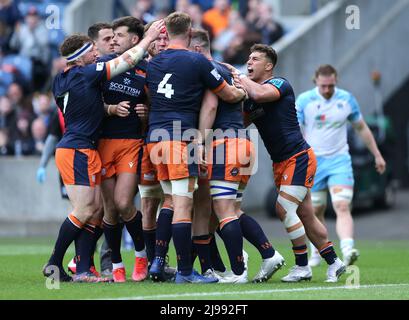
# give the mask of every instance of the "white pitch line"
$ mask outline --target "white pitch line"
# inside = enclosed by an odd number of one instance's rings
[[[10,256],[31,255],[40,255],[51,254],[53,247],[48,245],[23,246],[8,246],[10,245],[3,246],[0,243],[0,256]],[[67,254],[69,254],[74,253],[74,249],[69,249],[67,250]]]
[[[409,286],[409,282],[404,284],[388,284],[366,285],[362,285],[358,287],[345,286],[327,287],[310,287],[286,289],[255,290],[243,291],[214,292],[200,293],[199,292],[178,294],[151,295],[130,297],[112,298],[103,298],[103,300],[109,299],[110,300],[149,300],[166,299],[200,297],[218,296],[233,295],[242,295],[265,294],[271,293],[294,292],[319,291],[322,290],[336,290],[345,289],[349,290],[364,289],[368,289],[386,287],[398,287]]]

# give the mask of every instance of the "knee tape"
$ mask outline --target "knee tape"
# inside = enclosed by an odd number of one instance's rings
[[[172,195],[172,186],[171,181],[167,180],[165,181],[160,181],[160,183],[163,193],[167,195]]]
[[[171,182],[171,194],[174,195],[187,197],[193,199],[193,197],[194,191],[198,189],[198,181],[197,177],[190,177],[185,179],[173,180]]]
[[[311,193],[312,203],[314,207],[319,207],[324,206],[324,208],[327,204],[327,192],[325,191],[319,191],[317,192],[313,192]]]
[[[277,201],[283,208],[286,212],[284,221],[283,222],[286,228],[288,234],[291,240],[297,239],[305,234],[304,226],[303,225],[296,212],[298,207],[298,204],[288,200],[279,195]]]
[[[349,205],[352,201],[353,195],[353,189],[348,187],[336,186],[332,186],[334,187],[330,187],[330,191],[331,199],[333,203],[340,201],[346,201]]]
[[[281,191],[295,198],[300,202],[302,202],[304,199],[306,195],[308,190],[306,187],[302,186],[297,186],[290,185],[286,186],[281,186],[280,189],[280,193]]]
[[[232,182],[217,180],[211,180],[210,183],[210,189],[211,195],[213,200],[226,199],[232,200],[236,200],[238,188],[239,188],[239,183],[237,182]]]
[[[138,185],[140,196],[142,198],[158,198],[158,199],[162,198],[163,194],[162,189],[160,184],[157,184],[153,185]]]
[[[238,189],[236,198],[236,202],[242,202],[244,193],[246,186],[245,184],[240,184]]]

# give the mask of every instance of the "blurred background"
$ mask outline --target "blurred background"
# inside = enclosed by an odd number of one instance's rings
[[[36,182],[36,173],[46,137],[50,117],[57,107],[50,92],[53,76],[65,67],[65,61],[59,57],[59,46],[66,35],[76,32],[86,32],[89,26],[95,22],[110,21],[123,15],[132,15],[146,22],[163,17],[176,10],[187,12],[192,18],[195,27],[202,27],[210,32],[214,57],[244,69],[250,47],[255,43],[271,44],[280,56],[275,74],[287,78],[294,87],[296,95],[313,87],[312,77],[319,64],[329,63],[337,68],[339,75],[339,86],[353,93],[358,101],[365,119],[372,129],[388,165],[387,173],[381,177],[376,174],[372,157],[352,131],[349,137],[356,182],[354,204],[354,215],[382,217],[386,221],[377,220],[379,225],[392,224],[391,214],[403,219],[399,226],[404,234],[409,223],[407,216],[409,201],[409,43],[406,38],[409,33],[409,0],[248,0],[216,0],[212,1],[192,0],[64,0],[52,1],[0,0],[0,237],[53,235],[70,209],[68,201],[61,199],[57,172],[53,160],[48,164],[45,184]],[[274,191],[270,160],[260,141],[258,171],[251,180],[244,197],[245,208],[249,212],[260,212],[265,219],[273,216]]]

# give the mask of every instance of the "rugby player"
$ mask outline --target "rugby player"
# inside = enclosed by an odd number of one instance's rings
[[[220,97],[229,102],[237,102],[244,98],[245,92],[226,83],[207,59],[201,55],[187,50],[190,41],[191,21],[190,17],[185,13],[175,12],[167,17],[165,21],[169,39],[169,48],[153,58],[148,65],[147,82],[151,98],[151,109],[149,117],[148,148],[152,162],[157,169],[158,177],[165,195],[172,194],[172,200],[174,207],[172,226],[172,236],[176,249],[178,264],[178,271],[175,281],[177,283],[195,282],[204,283],[217,282],[217,278],[205,278],[193,270],[191,258],[191,215],[193,203],[193,194],[197,186],[197,179],[199,171],[197,158],[192,161],[188,159],[196,156],[192,137],[181,138],[190,129],[197,129],[197,124],[201,103],[205,88],[215,90]],[[176,128],[174,131],[174,120]]]
[[[140,61],[135,68],[116,77],[105,83],[103,89],[104,101],[107,106],[108,117],[103,120],[98,150],[102,163],[102,191],[104,206],[104,233],[110,248],[113,267],[112,272],[114,282],[126,282],[126,273],[120,252],[121,244],[122,229],[119,223],[119,217],[121,217],[134,243],[135,249],[135,262],[132,277],[133,281],[143,281],[147,276],[147,270],[148,264],[142,230],[142,213],[135,208],[134,200],[137,190],[137,175],[139,168],[138,156],[144,144],[142,133],[142,122],[135,109],[138,104],[146,103],[145,83],[146,61]],[[114,39],[114,48],[117,55],[121,55],[141,41],[144,34],[144,26],[139,19],[128,16],[113,21]],[[98,59],[102,61],[108,60],[113,57],[108,56]]]
[[[354,247],[353,230],[353,221],[350,208],[353,196],[354,177],[347,139],[347,125],[349,121],[357,133],[374,157],[375,161],[375,167],[378,173],[383,174],[386,168],[386,164],[377,146],[375,139],[363,118],[357,101],[351,93],[337,87],[337,71],[332,65],[322,65],[316,70],[314,80],[316,88],[303,93],[298,98],[296,102],[298,119],[305,136],[306,141],[312,146],[317,157],[318,166],[312,191],[312,202],[316,216],[323,224],[327,201],[327,189],[329,189],[331,199],[336,216],[336,229],[343,255],[343,261],[347,266],[355,263],[359,256],[359,251]],[[321,258],[316,248],[311,243],[311,256],[308,264],[313,267],[320,264]]]
[[[59,109],[63,112],[66,130],[61,140],[57,146],[56,157],[56,164],[65,184],[70,201],[73,207],[73,211],[61,226],[52,255],[43,269],[44,276],[48,277],[54,275],[54,280],[65,281],[72,281],[71,277],[67,275],[62,265],[64,255],[68,247],[82,232],[95,233],[95,225],[94,216],[99,210],[98,206],[100,193],[101,160],[96,149],[100,125],[104,116],[104,107],[101,90],[101,83],[129,70],[142,60],[146,50],[152,41],[156,39],[163,25],[163,21],[159,21],[152,26],[144,39],[137,45],[118,57],[105,63],[104,62],[96,63],[97,54],[95,46],[89,37],[82,35],[73,35],[66,38],[61,47],[61,53],[67,60],[67,69],[56,76],[53,85],[53,92]],[[88,272],[76,274],[74,280],[81,281],[101,281]]]
[[[199,129],[203,135],[208,128],[213,128],[213,133],[211,151],[208,168],[214,210],[220,221],[220,231],[231,260],[236,258],[228,251],[239,250],[239,244],[242,248],[242,235],[258,249],[263,259],[263,263],[253,282],[265,282],[279,269],[284,265],[284,259],[271,245],[260,226],[254,219],[242,213],[236,214],[236,205],[240,184],[249,177],[250,171],[243,176],[245,170],[251,171],[251,163],[254,158],[254,150],[250,139],[245,135],[240,135],[244,130],[242,111],[242,103],[230,104],[218,99],[213,93],[209,93],[214,101],[212,104],[208,103],[203,105],[199,122]],[[233,83],[233,77],[229,69],[224,65],[212,59],[208,32],[203,30],[193,30],[191,46],[195,51],[203,54],[219,72],[227,82]],[[240,226],[234,235],[237,239],[229,243],[229,239],[222,227],[226,219],[237,220]],[[228,277],[220,277],[219,282],[242,283],[247,282],[247,270],[242,275],[238,275],[232,267],[233,273]],[[217,160],[218,152],[224,157],[221,162]],[[233,250],[229,249],[233,246]]]
[[[327,272],[327,282],[337,282],[340,275],[345,272],[345,266],[336,254],[332,243],[328,241],[327,230],[314,215],[311,200],[310,189],[313,184],[316,167],[316,159],[312,149],[303,138],[297,118],[294,93],[290,84],[286,79],[273,76],[273,70],[277,63],[277,53],[268,45],[255,44],[251,49],[251,53],[247,62],[248,76],[239,73],[239,81],[247,91],[250,98],[245,105],[245,111],[247,115],[246,123],[253,122],[256,126],[267,150],[272,158],[275,183],[279,193],[276,205],[276,211],[280,219],[284,224],[293,246],[296,263],[288,275],[282,278],[282,282],[297,282],[303,280],[311,280],[312,272],[308,264],[307,250],[305,232],[319,250],[321,255],[326,261],[329,266]]]
[[[100,22],[90,26],[88,29],[88,35],[93,41],[96,47],[98,53],[98,57],[109,55],[114,53],[114,48],[113,39],[114,35],[112,27],[109,23]],[[83,269],[80,265],[87,261],[83,258],[77,259],[77,257],[82,255],[83,241],[85,242],[85,247],[88,247],[87,241],[92,241],[96,244],[103,232],[101,228],[97,227],[97,232],[92,240],[88,239],[77,238],[75,241],[76,255],[68,264],[68,270],[74,275],[77,271],[77,260],[80,260],[80,264],[79,270]],[[112,276],[112,270],[111,251],[105,238],[104,239],[100,253],[100,258],[101,274],[104,276]],[[102,224],[103,212],[103,207],[102,202],[98,205],[101,209],[96,219],[99,223],[99,225]],[[91,268],[94,274],[98,275],[95,269],[94,264],[93,257],[91,257]]]

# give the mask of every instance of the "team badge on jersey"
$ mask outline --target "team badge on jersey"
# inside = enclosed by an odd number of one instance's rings
[[[211,72],[211,73],[216,79],[217,80],[219,81],[221,79],[221,75],[219,73],[216,69],[213,69]]]
[[[281,86],[284,84],[284,80],[280,79],[272,79],[271,82],[271,84],[278,88],[278,89],[282,87]]]
[[[105,63],[104,62],[100,62],[96,64],[96,71],[101,71],[104,69],[104,65]]]

